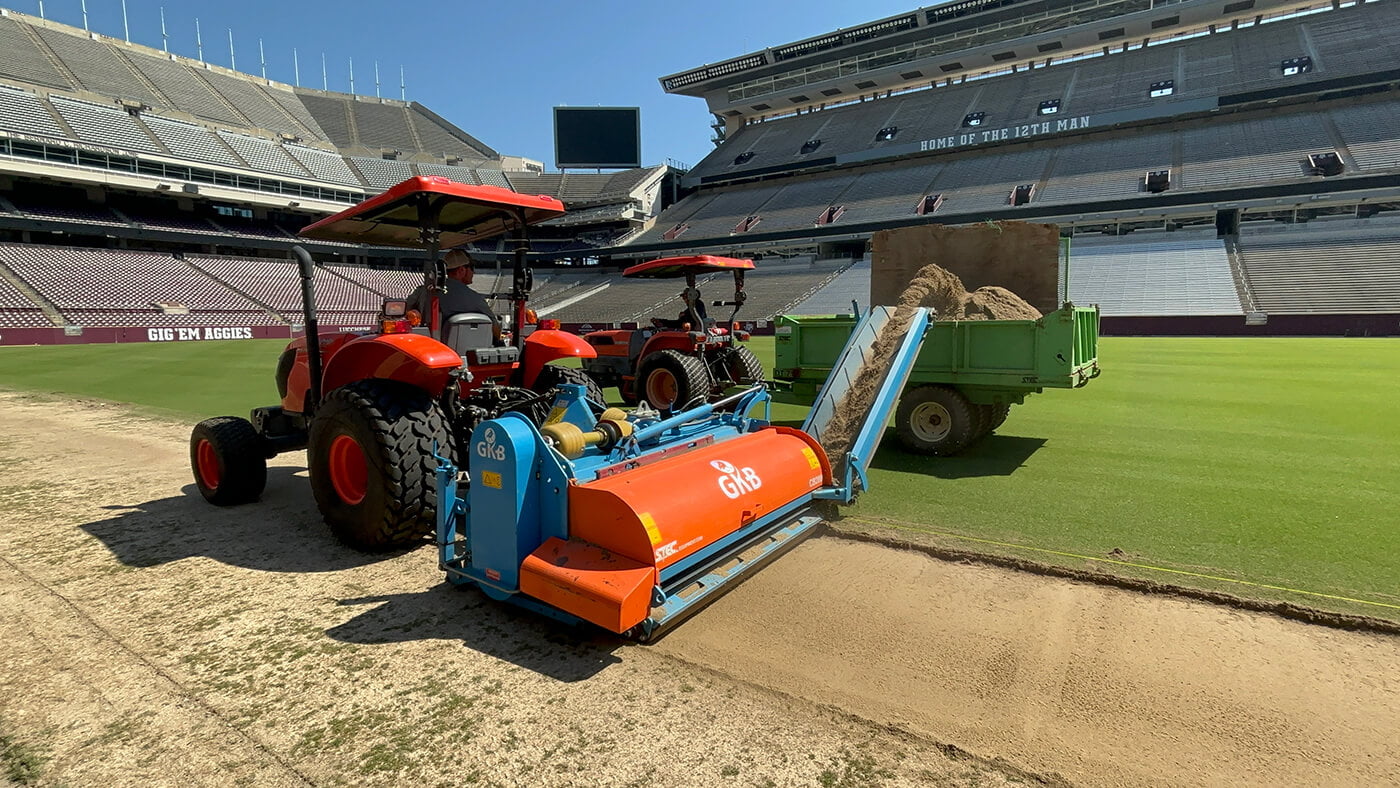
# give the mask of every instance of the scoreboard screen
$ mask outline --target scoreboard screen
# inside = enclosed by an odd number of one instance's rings
[[[554,107],[555,168],[640,168],[640,112],[638,107]]]

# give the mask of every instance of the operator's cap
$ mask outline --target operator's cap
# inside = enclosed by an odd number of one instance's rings
[[[452,249],[443,257],[444,269],[450,271],[465,266],[473,266],[473,262],[467,252],[461,249]]]

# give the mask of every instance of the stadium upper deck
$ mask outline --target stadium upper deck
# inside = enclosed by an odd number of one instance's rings
[[[928,7],[662,77],[661,84],[667,92],[704,98],[730,132],[750,119],[776,116],[935,84],[948,84],[983,72],[1006,70],[1097,51],[1121,44],[1171,36],[1182,31],[1254,21],[1316,5],[1315,0],[1125,0],[966,0],[955,3]]]

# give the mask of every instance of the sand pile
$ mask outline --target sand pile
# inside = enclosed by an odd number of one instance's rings
[[[822,442],[838,478],[844,477],[843,457],[855,440],[857,431],[870,409],[877,391],[892,364],[893,356],[912,322],[917,307],[931,307],[938,320],[1039,319],[1041,313],[1009,290],[999,287],[983,287],[969,294],[958,277],[937,265],[930,264],[921,268],[903,292],[892,316],[875,341],[870,358],[861,368],[851,388],[836,406],[832,417],[824,431]]]

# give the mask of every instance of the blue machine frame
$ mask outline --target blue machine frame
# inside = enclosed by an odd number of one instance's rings
[[[568,495],[571,484],[580,484],[696,448],[731,440],[769,426],[771,397],[762,383],[725,399],[662,418],[654,411],[633,411],[634,434],[605,450],[590,446],[574,459],[566,459],[527,417],[512,412],[478,425],[460,452],[472,474],[464,497],[457,466],[440,455],[437,472],[438,512],[436,534],[440,566],[453,584],[478,586],[490,598],[509,601],[566,623],[582,623],[582,619],[520,592],[521,563],[550,538],[569,539]],[[652,639],[795,545],[825,519],[821,511],[825,501],[848,503],[867,485],[865,472],[929,326],[929,311],[920,309],[898,348],[852,446],[840,465],[834,486],[821,487],[767,513],[682,560],[659,570],[659,582],[651,591],[650,614],[628,634],[641,640]],[[852,385],[875,340],[892,315],[890,309],[879,306],[863,316],[802,430],[820,440],[835,407]],[[598,426],[582,386],[562,385],[547,423],[568,422],[587,432]]]

